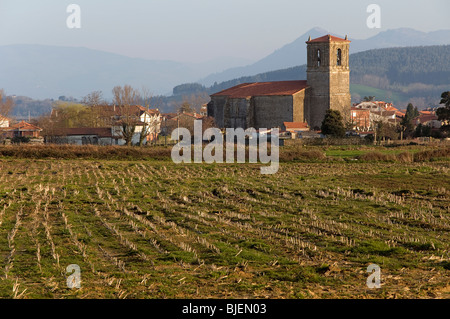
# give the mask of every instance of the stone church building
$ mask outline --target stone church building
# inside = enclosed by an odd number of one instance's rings
[[[307,81],[287,81],[244,83],[211,95],[211,100],[207,106],[208,115],[214,117],[217,126],[221,128],[271,128],[282,127],[284,122],[305,122],[313,129],[319,129],[327,109],[339,110],[344,118],[350,115],[351,101],[349,86],[349,40],[329,35],[313,39],[309,38],[307,42]]]

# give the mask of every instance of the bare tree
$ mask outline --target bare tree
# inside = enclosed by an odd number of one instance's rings
[[[14,107],[14,102],[12,98],[11,97],[7,97],[5,92],[4,89],[0,89],[0,115],[2,115],[4,117],[8,117],[12,111]]]
[[[136,106],[137,103],[140,98],[140,93],[129,85],[122,86],[124,87],[118,86],[114,87],[112,91],[113,95],[113,99],[114,107],[117,107],[119,111],[117,124],[121,127],[119,133],[125,142],[128,146],[132,144],[132,139],[134,135],[136,130],[136,126],[139,120],[138,114],[136,114],[137,109]]]
[[[200,110],[202,105],[206,103],[210,100],[209,96],[207,93],[201,92],[202,93],[198,93],[189,95],[184,95],[182,96],[182,100],[180,101],[175,102],[175,105],[178,112],[183,113],[195,113],[193,112],[199,113]]]
[[[101,127],[106,125],[105,120],[105,108],[101,106],[106,104],[103,98],[101,91],[94,91],[82,98],[82,103],[90,108],[90,112],[92,117],[91,122],[93,127]]]
[[[101,91],[94,91],[83,97],[82,102],[84,104],[88,106],[93,107],[100,106],[98,105],[104,104],[104,102]]]

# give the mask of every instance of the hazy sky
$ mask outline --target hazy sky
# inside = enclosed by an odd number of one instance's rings
[[[80,46],[123,54],[128,56],[194,62],[214,59],[220,57],[235,57],[256,60],[266,56],[314,27],[320,27],[337,34],[347,34],[352,38],[366,38],[388,29],[406,27],[428,32],[443,29],[450,29],[450,0],[444,0],[323,0],[319,1],[279,0],[68,0],[0,0],[0,45],[13,44],[39,44],[69,46]],[[66,20],[69,15],[66,11],[68,4],[78,4],[81,9],[81,29],[69,29],[66,24]],[[381,29],[369,29],[365,23],[370,14],[365,11],[371,3],[381,6]]]

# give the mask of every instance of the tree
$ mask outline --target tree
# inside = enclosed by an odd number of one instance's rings
[[[364,102],[369,102],[374,101],[375,97],[376,96],[365,96],[363,99]]]
[[[420,114],[417,107],[414,107],[412,103],[409,103],[406,110],[406,116],[407,114],[408,118],[413,119],[418,116],[420,115]]]
[[[389,139],[390,140],[394,140],[398,139],[398,131],[396,126],[389,123],[387,122],[379,121],[375,123],[375,125],[377,142],[383,140]]]
[[[64,102],[58,101],[53,104],[53,117],[52,119],[55,124],[55,127],[63,128],[86,127],[93,127],[96,120],[92,113],[92,109],[87,106],[83,104],[74,103],[70,102]]]
[[[100,106],[98,105],[104,104],[104,102],[101,91],[94,91],[83,97],[82,102],[82,104],[84,104],[88,106],[93,107]]]
[[[132,140],[136,130],[137,123],[139,120],[136,115],[136,109],[134,106],[136,105],[140,98],[139,92],[128,85],[122,86],[124,87],[118,86],[114,87],[112,91],[113,95],[113,101],[114,105],[118,107],[119,111],[118,120],[116,124],[118,124],[120,128],[119,133],[121,137],[125,140],[125,144],[129,147],[132,143]]]
[[[345,129],[342,116],[339,111],[330,109],[326,111],[325,117],[322,123],[321,128],[322,134],[327,135],[334,137],[344,137],[345,135]]]
[[[14,102],[12,98],[11,97],[7,97],[4,90],[2,89],[0,89],[0,115],[4,117],[8,117],[12,111],[14,107]]]
[[[443,92],[441,95],[441,99],[440,104],[441,104],[445,105],[443,107],[439,107],[436,111],[436,115],[438,116],[438,120],[442,121],[445,123],[444,124],[441,128],[442,131],[450,131],[450,91],[446,91],[448,92]]]
[[[94,91],[83,97],[83,98],[81,103],[89,107],[92,117],[92,121],[89,122],[91,122],[93,127],[102,127],[106,125],[106,123],[104,123],[104,118],[102,113],[106,110],[104,108],[100,107],[102,104],[106,104],[104,100],[103,101],[102,92],[100,91]]]
[[[181,113],[191,113],[195,110],[193,110],[190,103],[186,101],[183,101],[181,105],[178,110]]]
[[[421,124],[418,124],[415,130],[414,135],[416,137],[427,137],[431,136],[432,130],[431,132],[431,127],[428,125],[424,125],[420,123]]]
[[[415,108],[411,103],[409,103],[404,117],[402,119],[400,123],[402,132],[403,132],[404,136],[404,137],[408,137],[412,135],[414,130],[414,128],[413,119],[417,117],[420,114],[416,106]]]

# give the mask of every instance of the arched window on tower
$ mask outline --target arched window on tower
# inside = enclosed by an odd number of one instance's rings
[[[342,56],[342,54],[341,49],[338,49],[337,52],[337,66],[341,66]]]
[[[319,48],[317,51],[317,66],[320,67],[321,65],[321,52]]]

